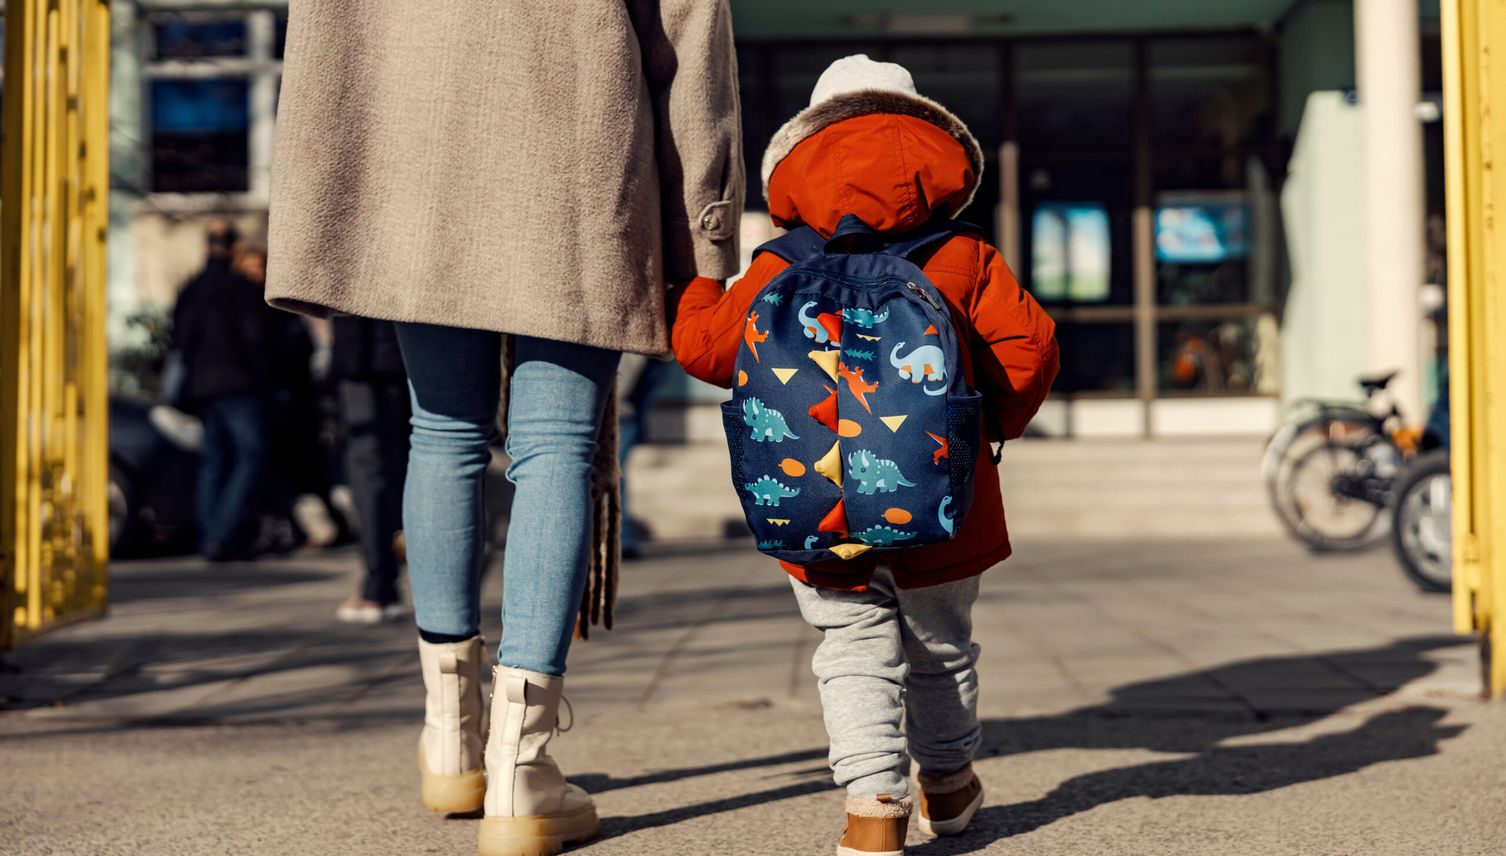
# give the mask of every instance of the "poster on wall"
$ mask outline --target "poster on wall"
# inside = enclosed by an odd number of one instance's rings
[[[1032,219],[1031,280],[1033,294],[1040,300],[1085,303],[1102,303],[1110,296],[1110,234],[1108,213],[1103,205],[1089,202],[1044,202],[1035,208]]]
[[[1249,208],[1243,192],[1180,192],[1159,194],[1155,214],[1155,252],[1157,261],[1178,264],[1217,264],[1228,260],[1245,258],[1249,251]]]

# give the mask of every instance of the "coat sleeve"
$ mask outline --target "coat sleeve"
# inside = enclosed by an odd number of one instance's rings
[[[980,283],[974,294],[970,317],[978,342],[974,349],[975,385],[983,392],[994,430],[1004,432],[1003,440],[1020,437],[1043,402],[1060,368],[1054,322],[1033,297],[1023,290],[996,249],[980,241],[979,271]]]
[[[672,326],[672,347],[678,361],[689,375],[723,388],[732,386],[736,358],[742,345],[746,319],[759,290],[788,265],[785,261],[769,253],[758,255],[746,275],[724,292],[720,283],[706,278],[698,278],[671,296]]]
[[[656,147],[660,182],[665,279],[672,283],[686,282],[697,276],[725,280],[739,270],[738,227],[743,205],[744,177],[736,62],[728,0],[634,0],[630,6],[656,122]]]

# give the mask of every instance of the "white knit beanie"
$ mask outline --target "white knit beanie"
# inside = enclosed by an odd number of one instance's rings
[[[767,201],[769,179],[776,166],[801,142],[831,124],[864,115],[882,113],[909,115],[925,120],[947,132],[962,144],[974,173],[974,184],[956,210],[945,213],[953,217],[970,203],[983,173],[983,157],[981,147],[961,120],[936,102],[919,94],[909,71],[899,64],[873,61],[863,53],[836,60],[822,73],[814,87],[808,107],[789,120],[772,138],[762,161],[764,196]]]

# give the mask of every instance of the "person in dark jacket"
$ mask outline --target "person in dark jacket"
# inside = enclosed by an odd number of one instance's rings
[[[184,392],[187,401],[202,419],[204,432],[197,493],[197,507],[202,553],[213,562],[243,557],[248,548],[252,500],[260,481],[267,454],[266,402],[272,383],[271,340],[278,326],[279,314],[264,305],[262,289],[232,268],[232,255],[239,237],[231,223],[220,221],[209,226],[206,267],[181,290],[173,314],[173,346],[182,356],[185,373]]]
[[[359,519],[359,533],[366,573],[361,592],[342,603],[336,612],[337,619],[358,624],[397,620],[407,615],[397,588],[400,560],[396,542],[402,526],[402,501],[409,449],[410,406],[409,391],[394,324],[355,316],[334,317],[330,378],[336,389],[345,437],[345,467]]]

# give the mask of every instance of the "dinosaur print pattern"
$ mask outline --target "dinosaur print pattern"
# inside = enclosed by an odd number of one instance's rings
[[[748,398],[743,403],[743,422],[752,429],[751,439],[760,442],[781,442],[787,439],[800,439],[791,432],[783,415],[780,411],[765,407],[760,398]]]
[[[871,329],[878,324],[883,323],[889,316],[889,311],[886,307],[881,313],[876,314],[871,310],[864,308],[843,308],[841,313],[844,321],[865,329]]]
[[[858,493],[866,495],[873,495],[879,492],[894,493],[901,487],[915,487],[914,483],[905,479],[897,464],[892,460],[877,458],[871,451],[857,450],[848,457],[849,475],[858,481]]]
[[[867,349],[848,348],[843,350],[843,356],[852,359],[868,362],[872,362],[876,360],[876,355],[874,351]]]
[[[806,337],[813,340],[818,344],[840,346],[842,322],[841,316],[831,313],[821,313],[814,317],[810,316],[809,311],[818,305],[816,301],[810,301],[802,306],[797,316]]]
[[[851,369],[844,363],[838,365],[838,379],[847,381],[850,392],[868,412],[872,414],[872,409],[867,400],[866,394],[878,391],[878,381],[865,381],[863,377],[864,368]]]
[[[744,332],[744,340],[756,362],[761,362],[756,346],[769,338],[770,332],[759,332],[756,326],[759,319],[758,312],[752,312],[747,320]]]
[[[754,482],[745,484],[744,487],[756,501],[756,505],[761,506],[779,507],[783,499],[796,497],[801,493],[800,489],[786,486],[773,477],[765,475]]]
[[[782,305],[784,297],[783,293],[777,292],[771,292],[762,296],[762,301],[777,307],[778,306]]]
[[[950,536],[954,534],[954,529],[955,523],[953,518],[947,514],[947,509],[951,506],[953,499],[951,495],[946,495],[941,501],[938,508],[938,520],[939,524],[946,532]]]
[[[915,533],[903,531],[886,525],[875,525],[861,532],[853,533],[852,538],[862,543],[872,546],[893,546],[896,542],[913,538]]]
[[[776,539],[764,539],[756,542],[756,548],[761,551],[776,550],[780,550],[784,549],[784,541]]]
[[[898,370],[900,379],[909,381],[913,384],[921,384],[925,382],[942,382],[940,388],[922,387],[925,393],[932,396],[944,395],[947,391],[945,383],[946,376],[944,351],[937,345],[926,345],[918,346],[908,354],[901,356],[900,352],[905,346],[905,342],[899,342],[890,353],[890,364]]]

